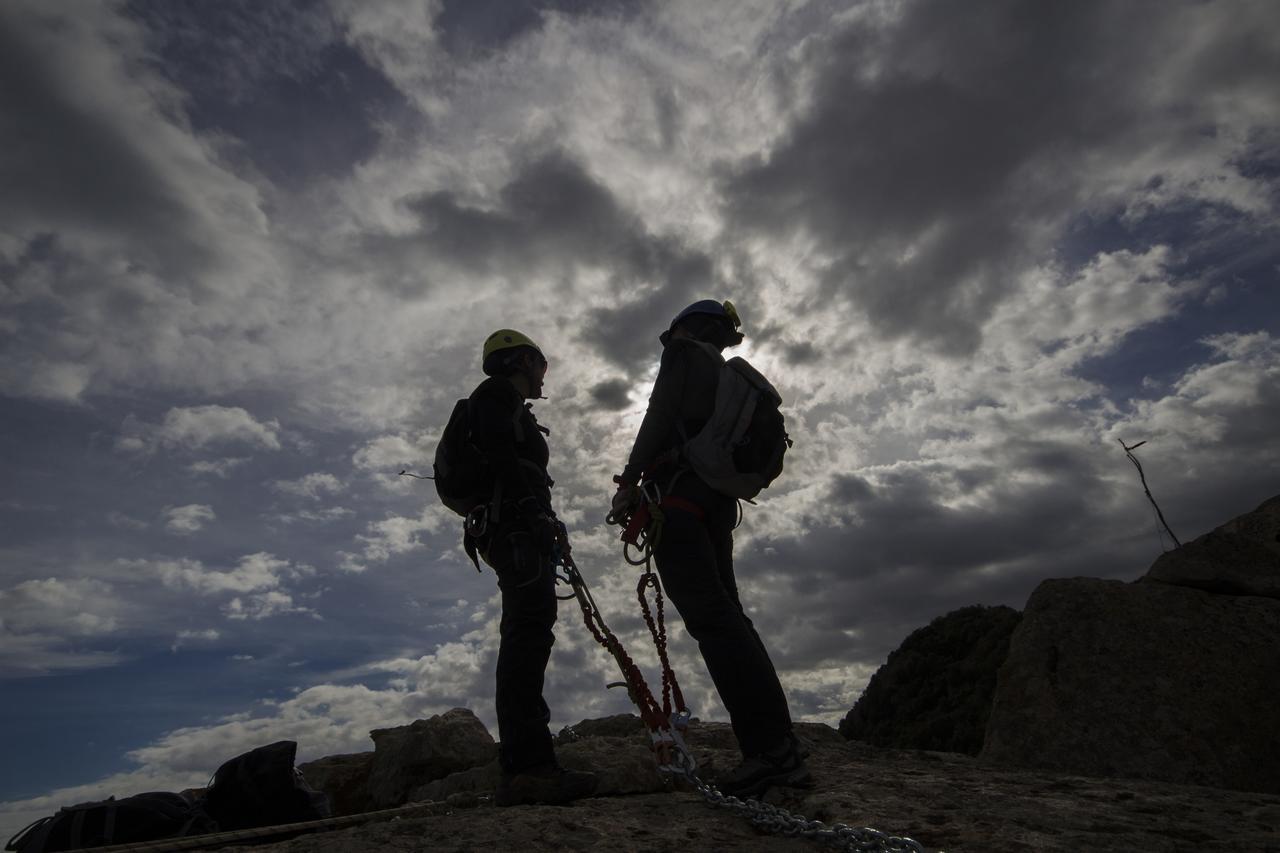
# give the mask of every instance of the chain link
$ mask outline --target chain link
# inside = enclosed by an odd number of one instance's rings
[[[691,757],[678,747],[676,760],[661,769],[668,773],[680,776],[688,781],[710,806],[724,809],[750,821],[753,825],[767,833],[813,840],[852,853],[924,853],[924,848],[916,841],[908,837],[896,836],[868,827],[857,828],[843,823],[827,824],[821,821],[808,819],[778,806],[755,799],[743,799],[721,793],[715,786],[704,781],[698,776]]]

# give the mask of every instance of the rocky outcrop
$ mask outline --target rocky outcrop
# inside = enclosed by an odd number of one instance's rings
[[[1166,582],[1127,583],[1087,578],[1044,581],[1033,593],[1012,638],[1008,657],[1001,671],[981,757],[999,764],[1059,770],[1087,775],[1144,778],[1253,791],[1280,792],[1280,709],[1275,700],[1280,668],[1280,600],[1258,596],[1217,594]],[[1220,567],[1219,576],[1233,577],[1229,567]]]
[[[299,765],[298,770],[312,787],[327,794],[334,816],[341,816],[361,813],[375,809],[367,791],[368,781],[373,762],[374,752],[334,755]]]
[[[375,747],[367,785],[369,800],[374,808],[387,808],[405,803],[411,791],[456,772],[487,764],[496,758],[497,746],[484,724],[468,709],[456,708],[445,713],[401,727],[374,730],[370,733]]]
[[[1249,595],[1280,599],[1280,495],[1265,502],[1252,512],[1235,519],[1185,545],[1158,558],[1142,580],[1194,588],[1218,594]]]
[[[993,766],[961,754],[887,749],[844,740],[832,727],[801,722],[798,733],[809,748],[816,786],[808,791],[772,791],[765,800],[806,817],[910,835],[931,851],[954,853],[1078,853],[1082,851],[1240,851],[1280,853],[1280,796],[1157,782],[1100,778]],[[749,853],[810,853],[826,848],[814,841],[760,831],[739,815],[709,806],[694,791],[679,789],[671,792],[595,797],[566,806],[523,806],[499,810],[488,796],[460,796],[431,816],[411,816],[339,831],[313,834],[255,849],[281,853],[362,853],[385,850],[403,853],[450,853],[485,850],[552,851],[745,851]],[[732,733],[726,723],[693,724],[688,742],[709,773],[738,759]],[[628,748],[646,749],[630,738]]]
[[[871,678],[862,695],[838,727],[843,736],[878,746],[958,752],[975,755],[981,750],[998,671],[1008,653],[1009,638],[1020,618],[1018,611],[1008,607],[969,606],[949,613],[912,633]]]

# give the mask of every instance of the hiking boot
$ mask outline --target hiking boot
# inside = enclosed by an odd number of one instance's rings
[[[502,807],[525,804],[559,805],[590,796],[595,792],[598,782],[596,774],[584,771],[567,770],[554,764],[546,764],[513,773],[503,773],[495,793],[495,804]]]
[[[812,776],[806,764],[798,742],[794,735],[789,734],[786,738],[772,749],[747,758],[734,769],[718,780],[718,787],[723,794],[744,799],[758,797],[771,787],[778,786],[801,788],[813,787]]]

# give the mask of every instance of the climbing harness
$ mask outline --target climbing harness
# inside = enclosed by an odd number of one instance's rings
[[[614,656],[624,677],[628,693],[650,731],[660,774],[685,780],[709,806],[725,809],[744,818],[764,832],[812,839],[851,853],[923,853],[924,848],[913,839],[882,832],[870,827],[857,827],[812,820],[761,800],[725,795],[716,786],[701,779],[696,761],[683,737],[691,718],[669,662],[660,582],[652,567],[652,553],[660,540],[663,522],[663,507],[689,511],[701,517],[703,511],[691,502],[672,496],[663,497],[652,480],[641,487],[642,502],[635,507],[608,514],[607,523],[623,527],[624,557],[630,564],[644,567],[637,589],[644,619],[654,640],[662,668],[664,702],[660,708],[644,678],[615,635],[608,628],[572,558],[566,530],[561,524],[555,560],[574,592],[561,598],[576,598],[582,608],[585,621],[594,638]],[[650,586],[654,591],[656,617],[650,609],[645,593]],[[677,712],[672,716],[672,701]]]

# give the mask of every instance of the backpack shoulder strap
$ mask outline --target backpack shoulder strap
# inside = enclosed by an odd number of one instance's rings
[[[772,398],[774,405],[781,405],[782,401],[781,396],[771,382],[743,358],[736,356],[727,361],[726,364],[744,377],[753,387]]]

